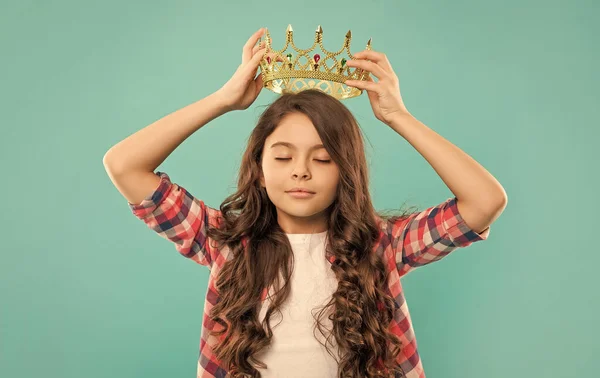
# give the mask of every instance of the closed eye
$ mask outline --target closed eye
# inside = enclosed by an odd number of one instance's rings
[[[332,161],[330,160],[324,160],[314,159],[317,161],[323,163],[328,163]],[[275,158],[275,160],[280,160],[282,161],[289,160],[292,158]]]

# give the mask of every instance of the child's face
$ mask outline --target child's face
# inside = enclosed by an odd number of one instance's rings
[[[277,208],[278,222],[285,233],[319,233],[327,230],[327,221],[324,210],[330,206],[335,199],[339,177],[339,170],[337,165],[331,158],[325,148],[310,148],[323,143],[308,116],[300,113],[287,114],[270,136],[266,139],[262,157],[262,171],[261,185],[265,187],[269,198]],[[287,192],[296,187],[307,189],[315,193],[306,198],[297,198]],[[292,146],[279,145],[272,146],[276,142],[286,142]]]

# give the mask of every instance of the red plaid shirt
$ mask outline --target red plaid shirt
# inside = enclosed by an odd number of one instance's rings
[[[389,293],[395,298],[396,312],[389,328],[402,340],[403,348],[397,358],[408,378],[424,378],[425,374],[418,351],[414,330],[400,280],[401,277],[418,268],[441,259],[457,248],[466,247],[474,242],[487,239],[490,231],[489,227],[479,234],[472,230],[464,221],[458,211],[456,197],[452,197],[436,206],[427,209],[395,222],[381,222],[381,236],[373,252],[380,254],[389,272],[388,285]],[[221,340],[209,335],[209,331],[223,328],[210,320],[209,313],[218,300],[218,296],[215,286],[217,275],[229,256],[229,247],[218,249],[214,247],[214,241],[207,239],[206,232],[208,224],[217,226],[220,211],[207,206],[204,202],[194,197],[182,187],[171,182],[169,176],[162,172],[155,172],[161,179],[158,187],[139,204],[128,203],[134,215],[160,236],[173,242],[176,250],[183,256],[209,268],[210,274],[205,301],[199,356],[197,366],[197,377],[226,377],[227,371],[216,358],[211,347]],[[332,254],[327,257],[331,264],[336,259]],[[266,299],[267,291],[266,287],[263,292],[262,299]],[[247,245],[247,239],[242,244]]]

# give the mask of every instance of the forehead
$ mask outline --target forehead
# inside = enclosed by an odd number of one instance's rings
[[[271,149],[271,144],[278,142],[288,142],[300,149],[308,149],[316,144],[322,144],[322,141],[319,136],[316,129],[310,119],[305,115],[301,113],[292,113],[287,115],[283,118],[275,129],[267,138],[265,142],[265,149],[267,150]],[[289,148],[284,146],[274,147],[277,148]]]

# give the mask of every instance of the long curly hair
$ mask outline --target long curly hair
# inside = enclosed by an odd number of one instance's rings
[[[223,266],[215,283],[220,298],[209,314],[212,320],[224,327],[220,331],[212,331],[213,336],[224,336],[214,349],[215,355],[228,369],[230,377],[261,377],[260,372],[254,367],[267,368],[266,364],[256,358],[257,353],[270,344],[273,335],[270,320],[272,314],[286,301],[291,289],[289,282],[293,267],[293,253],[290,242],[277,221],[277,212],[266,191],[260,184],[262,154],[266,138],[274,131],[283,117],[292,112],[300,112],[309,117],[329,154],[339,168],[340,178],[335,200],[327,210],[328,232],[326,251],[337,258],[331,267],[338,281],[338,286],[331,299],[317,315],[315,326],[327,339],[324,347],[338,363],[338,377],[404,377],[404,371],[395,361],[402,348],[401,340],[391,332],[388,327],[397,306],[387,291],[387,276],[384,262],[373,250],[380,236],[380,222],[407,216],[411,211],[389,216],[374,210],[368,189],[369,177],[362,134],[354,116],[340,101],[318,90],[307,90],[294,94],[282,94],[263,112],[249,138],[239,171],[237,192],[227,197],[220,206],[223,220],[218,227],[210,227],[207,235],[221,246],[226,245],[230,248],[232,256]],[[272,286],[281,289],[276,292],[261,325],[258,315],[263,289]],[[321,321],[325,311],[331,309],[332,330],[328,336]],[[327,346],[330,337],[335,337],[340,359],[335,356]]]

